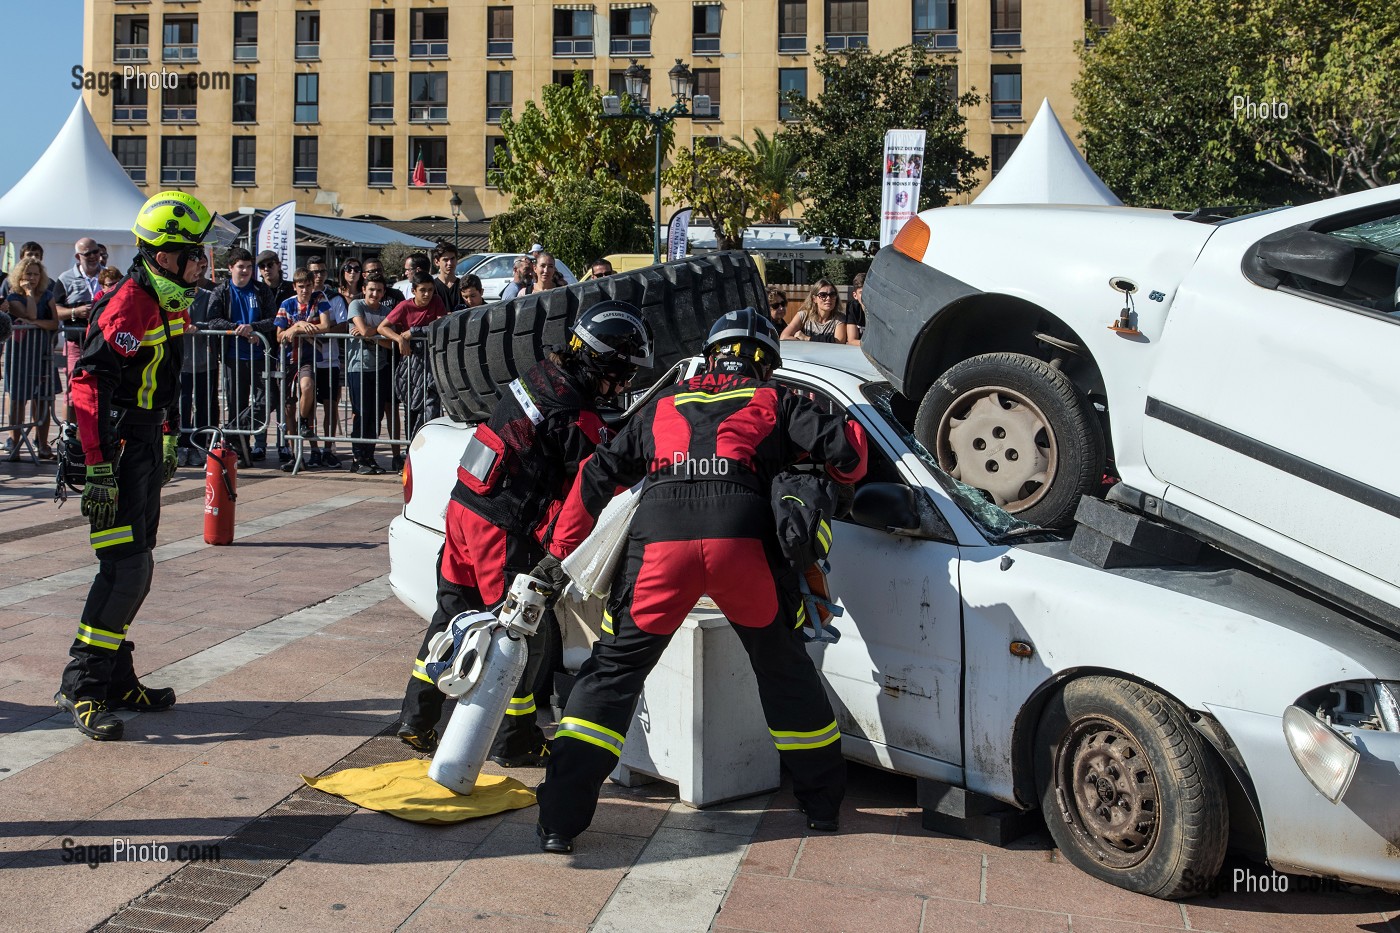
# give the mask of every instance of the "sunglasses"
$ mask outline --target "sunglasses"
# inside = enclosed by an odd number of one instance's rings
[[[786,301],[775,301],[770,303],[769,308],[775,310],[785,310],[787,305]]]
[[[101,250],[93,249],[95,250],[84,251],[78,254],[85,258],[97,257],[103,254]]]
[[[830,299],[836,297],[836,292],[824,291],[822,292],[817,292],[815,296],[819,299]]]
[[[361,266],[354,264],[348,264],[343,267],[343,271],[357,272],[361,270]]]

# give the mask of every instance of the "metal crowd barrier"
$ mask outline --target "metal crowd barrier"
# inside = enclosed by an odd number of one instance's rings
[[[11,333],[0,354],[0,432],[5,438],[5,460],[18,461],[26,454],[32,462],[38,462],[40,450],[54,443],[57,433],[52,424],[55,397],[63,390],[59,380],[60,365],[55,357],[56,332],[19,320],[14,320]]]

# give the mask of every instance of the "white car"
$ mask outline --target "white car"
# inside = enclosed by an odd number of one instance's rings
[[[481,278],[484,298],[489,302],[499,300],[503,291],[513,280],[513,267],[515,259],[523,254],[517,253],[480,253],[470,255],[458,263],[456,274],[460,279],[469,274],[474,274]],[[578,280],[564,262],[556,257],[556,268],[564,277],[567,284],[573,284]]]
[[[1400,448],[1400,185],[1299,206],[1229,218],[1205,210],[1189,214],[1118,207],[979,204],[922,212],[874,262],[862,293],[868,319],[862,349],[902,395],[919,406],[915,432],[948,471],[1029,521],[1058,526],[1071,520],[1079,497],[1121,478],[1109,495],[1294,580],[1400,632],[1400,498],[1394,473]]]
[[[1400,890],[1400,642],[1215,550],[1207,563],[1189,567],[1100,570],[1072,555],[1069,541],[1013,517],[944,473],[911,434],[913,410],[855,348],[791,343],[776,379],[861,422],[871,437],[870,471],[857,490],[851,518],[836,523],[829,591],[845,610],[839,642],[809,645],[837,711],[845,754],[871,765],[968,789],[1021,809],[1043,808],[1058,847],[1083,870],[1125,888],[1164,897],[1186,897],[1216,875],[1228,841],[1279,868]],[[403,512],[390,525],[391,584],[400,598],[424,618],[431,618],[444,511],[470,427],[438,418],[411,442]]]

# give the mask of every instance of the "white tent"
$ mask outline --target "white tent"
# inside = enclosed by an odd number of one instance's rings
[[[1039,112],[1010,158],[973,204],[1079,204],[1121,206],[1121,202],[1087,164],[1061,125],[1049,102],[1045,98]]]
[[[21,243],[32,240],[44,245],[46,269],[52,278],[74,263],[73,246],[78,239],[89,235],[109,248],[110,263],[124,270],[135,254],[135,240],[130,229],[147,196],[140,191],[117,161],[80,97],[59,133],[34,166],[0,200],[0,229],[17,250]]]

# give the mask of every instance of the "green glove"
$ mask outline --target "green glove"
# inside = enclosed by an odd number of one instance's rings
[[[90,519],[94,531],[103,531],[113,526],[116,521],[118,489],[114,466],[110,461],[86,466],[86,482],[81,497],[81,514]]]
[[[169,483],[175,477],[177,466],[177,452],[179,435],[173,434],[163,436],[163,459],[162,463],[163,471],[162,485]]]

